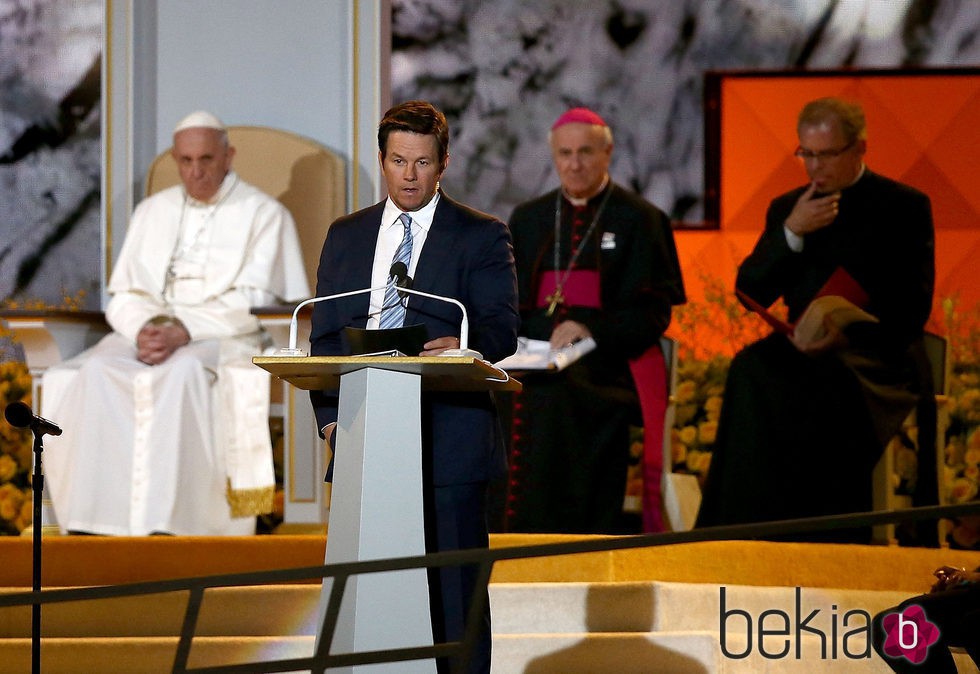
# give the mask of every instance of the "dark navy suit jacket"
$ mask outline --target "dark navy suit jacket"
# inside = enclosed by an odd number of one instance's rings
[[[469,208],[442,194],[416,268],[413,289],[457,299],[467,308],[469,327],[469,348],[479,351],[487,361],[495,362],[516,352],[518,323],[516,279],[510,233],[502,221]],[[491,397],[488,393],[426,393],[422,400],[423,461],[436,487],[486,481],[505,470],[504,448]],[[320,257],[316,295],[322,296],[371,287],[372,265],[384,207],[383,202],[338,219],[330,228]],[[315,304],[312,319],[311,342],[313,355],[349,355],[350,350],[343,332],[344,327],[366,327],[370,295],[364,294]],[[405,325],[425,324],[430,339],[460,335],[461,311],[453,304],[413,295],[408,298]],[[337,393],[314,391],[311,395],[319,429],[337,420]]]

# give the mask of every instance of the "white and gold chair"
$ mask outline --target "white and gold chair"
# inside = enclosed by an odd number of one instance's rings
[[[669,397],[664,422],[662,488],[665,527],[670,531],[687,531],[693,529],[701,501],[701,489],[696,475],[673,471],[672,433],[675,419],[676,407],[675,393],[678,381],[678,345],[676,341],[668,338],[661,338],[661,346],[667,363]]]
[[[283,130],[257,126],[230,126],[228,130],[230,143],[236,150],[234,169],[242,178],[280,201],[292,214],[296,223],[310,287],[314,288],[319,255],[330,223],[346,211],[346,179],[343,159],[317,142]],[[317,434],[308,395],[283,382],[273,382],[271,418],[281,418],[283,427],[284,485],[284,530],[319,530],[326,524],[327,506],[323,477],[325,469],[324,446]],[[36,413],[40,413],[40,383],[45,369],[90,347],[109,331],[101,312],[37,311],[13,311],[2,314],[21,344],[34,382],[33,399]],[[180,182],[177,166],[168,149],[157,156],[148,168],[144,193],[148,196]],[[278,347],[287,345],[292,306],[260,307],[253,310]],[[297,333],[304,338],[309,332],[308,325]]]
[[[229,126],[229,142],[236,150],[233,166],[242,179],[279,200],[292,214],[296,223],[310,289],[315,288],[319,256],[330,223],[346,211],[346,183],[344,162],[340,157],[315,141],[283,130],[257,126]],[[323,479],[325,472],[324,446],[317,433],[308,394],[285,383],[273,382],[273,404],[269,416],[282,419],[284,474],[284,531],[318,530],[326,524],[328,498]],[[148,169],[145,185],[146,196],[179,183],[177,166],[168,149],[156,157]],[[279,307],[256,307],[254,311],[277,346],[287,346],[292,306]],[[309,335],[308,321],[297,331],[302,341]]]

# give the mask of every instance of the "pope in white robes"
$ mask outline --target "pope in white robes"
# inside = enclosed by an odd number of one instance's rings
[[[46,439],[44,466],[56,518],[62,531],[115,535],[241,535],[254,533],[255,515],[271,511],[275,485],[268,420],[270,375],[250,362],[261,351],[268,341],[250,307],[307,298],[309,290],[293,218],[280,203],[240,179],[230,167],[234,154],[222,122],[208,112],[195,112],[180,122],[175,129],[173,154],[183,183],[147,198],[137,206],[110,280],[106,319],[114,331],[86,352],[46,372],[42,386],[42,408],[62,425],[64,434]]]

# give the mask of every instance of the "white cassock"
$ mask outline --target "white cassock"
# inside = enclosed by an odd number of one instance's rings
[[[44,470],[61,531],[79,531],[113,535],[144,535],[156,532],[183,535],[241,535],[254,533],[255,515],[271,511],[275,485],[268,421],[269,373],[251,364],[251,357],[262,352],[267,340],[250,308],[310,296],[293,218],[281,204],[229,172],[212,204],[200,204],[186,197],[182,186],[172,187],[146,199],[136,208],[108,288],[111,297],[105,315],[114,332],[80,355],[46,371],[42,384],[42,409],[64,429],[63,436],[46,438]],[[160,365],[150,366],[137,361],[135,338],[146,321],[158,316],[176,317],[187,329],[193,340]]]

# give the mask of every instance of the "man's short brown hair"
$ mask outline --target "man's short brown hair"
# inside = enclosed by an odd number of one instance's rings
[[[439,110],[426,101],[414,100],[404,102],[389,109],[384,115],[378,127],[378,143],[382,158],[386,156],[387,143],[388,137],[392,131],[405,131],[418,134],[435,136],[438,147],[438,156],[440,167],[444,170],[447,162],[449,142],[449,134],[448,125],[445,115]]]
[[[866,140],[867,133],[865,115],[860,104],[833,97],[825,97],[807,103],[800,112],[797,121],[797,133],[805,126],[810,126],[831,121],[838,122],[845,138],[849,144],[859,140]]]

